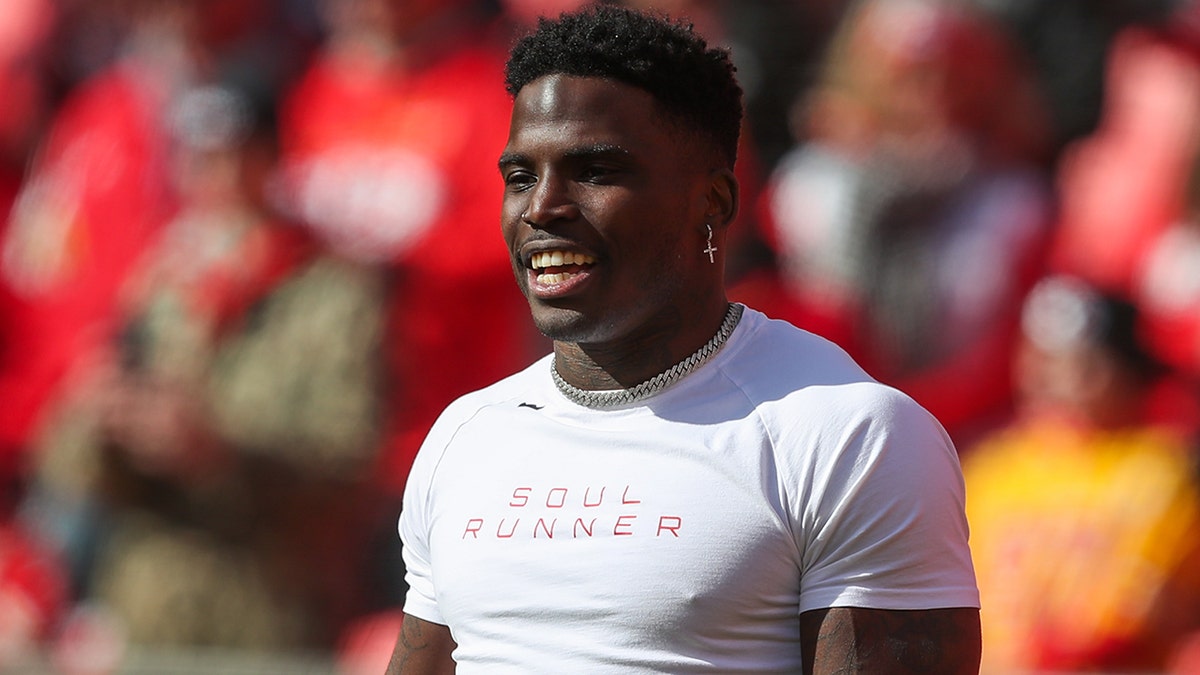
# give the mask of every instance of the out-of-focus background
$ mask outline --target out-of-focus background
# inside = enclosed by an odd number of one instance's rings
[[[550,348],[532,329],[498,234],[500,183],[495,168],[512,106],[501,81],[507,46],[538,19],[582,4],[580,0],[0,0],[0,673],[381,673],[398,629],[404,586],[395,524],[408,467],[426,428],[449,400],[522,367]],[[1200,498],[1196,488],[1200,401],[1200,1],[1178,0],[628,0],[690,19],[712,43],[732,49],[749,109],[738,169],[744,189],[728,269],[732,297],[839,342],[881,380],[906,390],[942,420],[961,452],[984,611],[985,673],[1092,672],[1200,673]]]

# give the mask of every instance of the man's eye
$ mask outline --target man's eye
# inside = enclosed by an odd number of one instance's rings
[[[511,189],[520,190],[527,188],[535,183],[535,177],[529,173],[521,171],[515,171],[505,175],[504,180],[505,185]]]
[[[611,178],[616,172],[613,168],[604,166],[589,166],[580,171],[580,180],[587,182],[600,182]]]

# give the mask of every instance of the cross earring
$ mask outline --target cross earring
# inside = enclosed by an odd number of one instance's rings
[[[706,224],[707,232],[707,247],[701,252],[707,254],[711,263],[715,264],[715,260],[713,255],[718,249],[712,245],[713,230],[710,224]]]

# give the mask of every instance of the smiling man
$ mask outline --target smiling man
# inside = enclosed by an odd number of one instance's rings
[[[554,352],[524,371],[452,403],[426,438],[408,483],[400,525],[409,585],[405,622],[388,673],[462,673],[973,673],[979,669],[978,597],[968,548],[961,472],[955,451],[939,424],[906,396],[869,378],[834,344],[727,299],[722,279],[725,233],[739,206],[733,170],[741,118],[741,94],[727,52],[709,48],[686,24],[604,5],[544,22],[512,50],[506,81],[515,99],[508,143],[498,163],[505,187],[501,229],[537,328],[554,340]]]

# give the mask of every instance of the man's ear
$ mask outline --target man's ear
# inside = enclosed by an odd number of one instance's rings
[[[706,214],[710,219],[710,223],[717,228],[725,228],[729,226],[737,215],[739,204],[739,184],[732,170],[723,168],[713,170],[710,174],[709,188],[707,195]]]

